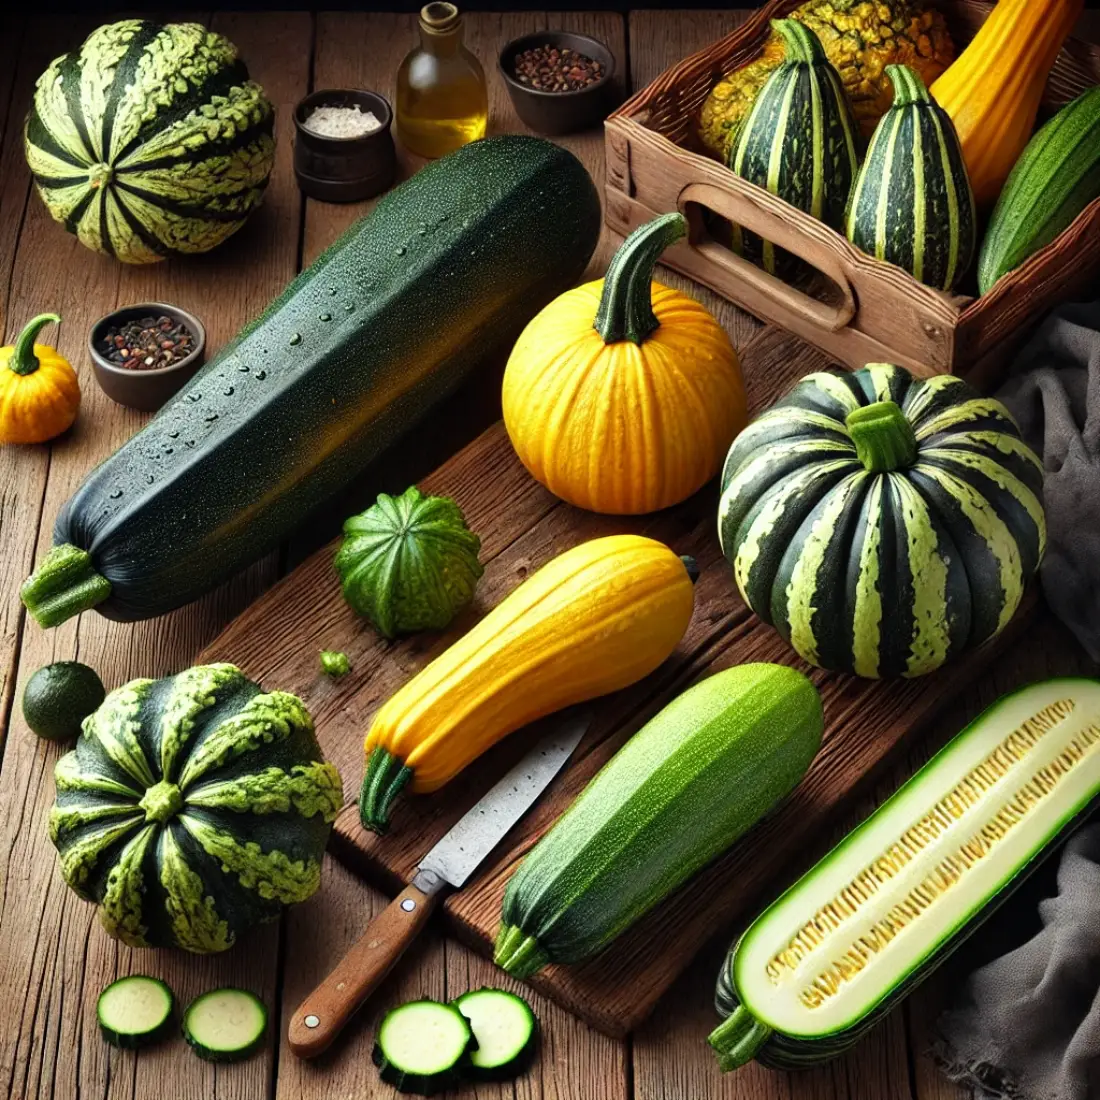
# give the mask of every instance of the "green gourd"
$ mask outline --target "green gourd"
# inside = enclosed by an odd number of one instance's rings
[[[397,498],[381,493],[374,506],[344,523],[344,538],[335,560],[345,599],[356,612],[368,618],[386,638],[418,631],[444,629],[471,599],[484,569],[479,562],[480,540],[467,526],[459,506],[449,497],[426,496],[412,486]]]
[[[110,934],[134,947],[172,946],[203,954],[226,950],[251,925],[277,919],[284,905],[307,900],[319,886],[321,863],[332,824],[344,800],[337,768],[323,761],[310,716],[299,698],[280,692],[265,693],[231,664],[196,666],[165,680],[137,679],[114,690],[86,722],[75,750],[60,758],[55,769],[56,801],[49,815],[49,834],[58,851],[61,876],[79,895],[98,904],[101,923]]]
[[[949,374],[918,380],[897,365],[871,364],[860,371],[811,373],[743,431],[731,447],[722,476],[718,523],[720,541],[744,600],[811,664],[868,677],[919,676],[998,634],[1013,616],[1044,551],[1046,532],[1041,496],[1044,470],[1004,406]]]
[[[387,195],[214,358],[146,427],[88,475],[56,519],[53,548],[20,592],[38,623],[51,627],[92,606],[111,619],[131,621],[160,615],[198,598],[285,540],[315,507],[357,478],[361,471],[498,349],[507,346],[537,311],[581,276],[598,238],[601,221],[599,195],[581,163],[567,150],[542,139],[506,134],[473,143],[427,166]]]
[[[801,779],[820,746],[823,731],[822,702],[808,679],[796,670],[780,665],[748,664],[721,671],[690,688],[657,714],[608,762],[554,826],[528,854],[506,887],[493,961],[517,978],[525,978],[551,963],[576,963],[595,955],[645,913],[733,843],[790,792]]]
[[[784,42],[785,58],[759,91],[732,147],[729,166],[739,175],[836,229],[842,228],[846,204],[858,164],[858,130],[839,74],[829,61],[818,37],[803,23],[792,20],[773,20],[771,25]],[[789,255],[755,235],[735,225],[733,235],[734,248],[757,261],[770,273],[790,266]]]
[[[950,116],[935,103],[917,72],[905,65],[889,65],[886,70],[895,88],[894,104],[878,123],[852,190],[846,221],[847,237],[865,253],[901,267],[920,282],[944,291],[957,286],[970,268],[976,248],[976,220],[974,196],[966,172],[960,143]]]

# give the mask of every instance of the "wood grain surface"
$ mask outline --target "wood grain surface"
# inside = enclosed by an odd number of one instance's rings
[[[146,420],[111,403],[97,390],[83,352],[84,328],[114,304],[159,296],[196,308],[209,328],[212,351],[255,314],[288,279],[367,207],[303,202],[290,170],[289,110],[305,91],[344,82],[385,90],[412,37],[409,16],[279,14],[217,17],[212,23],[233,38],[280,109],[279,166],[264,210],[239,236],[208,258],[125,271],[83,249],[47,218],[25,172],[20,130],[34,79],[54,55],[77,44],[93,24],[87,17],[46,18],[0,14],[0,329],[9,341],[31,315],[58,307],[65,323],[44,335],[73,360],[86,398],[76,429],[49,447],[0,448],[0,979],[0,1095],[12,1100],[261,1100],[355,1100],[396,1095],[379,1083],[370,1058],[373,1025],[382,1009],[416,996],[447,997],[489,983],[518,988],[478,955],[433,929],[391,976],[337,1046],[313,1064],[296,1059],[281,1040],[289,1013],[390,900],[333,860],[326,861],[318,895],[224,956],[202,960],[175,952],[133,952],[106,937],[89,907],[62,887],[43,825],[59,748],[37,743],[19,716],[17,687],[44,661],[75,656],[94,664],[111,687],[132,675],[158,675],[183,667],[284,569],[330,538],[342,517],[382,488],[398,489],[432,470],[499,416],[495,365],[362,479],[357,494],[318,515],[289,547],[197,605],[150,624],[109,624],[92,613],[47,635],[26,622],[15,597],[19,582],[46,544],[57,508],[84,474]],[[537,993],[528,993],[543,1025],[543,1053],[533,1070],[517,1083],[466,1090],[461,1096],[539,1100],[830,1100],[840,1097],[960,1100],[925,1055],[931,1024],[964,970],[955,968],[920,989],[854,1052],[821,1070],[789,1076],[753,1068],[721,1077],[703,1040],[715,1020],[710,1005],[714,975],[730,931],[717,931],[698,959],[671,989],[649,1021],[625,1042],[606,1038]],[[271,1010],[271,1040],[263,1052],[242,1065],[214,1067],[198,1061],[178,1039],[140,1055],[106,1048],[94,1030],[94,1001],[105,983],[131,971],[164,976],[183,1000],[216,984],[239,983],[261,994]],[[493,85],[493,129],[519,129],[501,92],[494,56],[514,27],[585,26],[613,44],[625,83],[634,89],[745,18],[745,11],[678,12],[470,15],[471,34]],[[1048,624],[973,684],[904,763],[790,862],[792,876],[975,711],[1019,679],[1088,667],[1066,635]],[[705,290],[693,288],[743,349],[759,324]],[[569,140],[591,169],[602,169],[596,132]],[[1100,39],[1100,13],[1091,12],[1077,33]],[[662,270],[662,281],[690,288],[682,277]]]

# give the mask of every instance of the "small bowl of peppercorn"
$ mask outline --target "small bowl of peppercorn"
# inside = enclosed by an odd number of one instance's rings
[[[159,303],[143,303],[121,308],[100,319],[89,331],[88,345],[97,381],[107,396],[119,404],[141,411],[156,411],[194,376],[205,360],[205,328],[194,315],[177,307]]]
[[[530,128],[541,134],[560,135],[593,127],[602,122],[614,107],[614,86],[615,57],[604,43],[587,35],[562,31],[542,31],[517,38],[504,47],[499,58],[499,67],[519,117]]]

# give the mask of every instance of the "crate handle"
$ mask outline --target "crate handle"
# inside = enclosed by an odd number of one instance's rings
[[[788,311],[813,325],[835,332],[845,328],[856,315],[856,302],[852,288],[835,255],[825,246],[811,237],[802,234],[788,222],[747,197],[707,183],[690,183],[679,193],[678,207],[688,220],[691,230],[688,244],[712,263],[722,268],[765,298],[780,312]],[[830,278],[840,291],[841,301],[835,305],[819,301],[793,287],[715,241],[701,238],[699,219],[687,208],[690,203],[705,207],[797,255]]]

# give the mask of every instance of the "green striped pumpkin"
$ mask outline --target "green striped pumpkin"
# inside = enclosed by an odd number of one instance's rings
[[[723,473],[718,525],[721,543],[744,600],[811,664],[868,677],[918,676],[930,672],[969,647],[979,645],[1003,629],[1019,606],[1026,582],[1039,566],[1045,543],[1041,462],[1021,439],[1012,417],[998,401],[980,396],[956,376],[942,375],[920,381],[893,364],[872,364],[855,373],[812,373],[743,431],[730,450]]]
[[[26,157],[38,190],[52,216],[90,248],[129,263],[150,263],[173,255],[208,251],[232,235],[260,203],[274,163],[274,108],[248,73],[233,43],[195,23],[162,25],[132,18],[98,28],[77,51],[55,59],[38,80],[24,132]]]
[[[848,196],[858,166],[857,145],[858,130],[838,72],[829,61],[817,36],[805,24],[792,20],[772,20],[772,26],[785,43],[785,58],[760,89],[732,147],[729,166],[740,176],[838,230],[842,229]],[[790,265],[791,257],[781,249],[736,225],[732,233],[735,250],[755,260],[771,273]]]
[[[112,692],[86,721],[76,749],[59,759],[55,771],[56,801],[49,818],[50,837],[58,850],[62,877],[80,896],[98,903],[101,922],[108,932],[131,946],[177,946],[199,954],[225,950],[248,926],[277,918],[284,904],[305,901],[319,886],[321,861],[333,821],[343,802],[340,775],[323,761],[310,716],[299,698],[280,692],[266,694],[231,664],[200,665],[167,680],[134,680]]]
[[[974,199],[955,128],[949,116],[932,99],[918,73],[903,64],[885,68],[895,88],[894,103],[877,125],[853,188],[846,221],[847,237],[862,251],[903,268],[922,283],[947,291],[957,286],[970,267],[976,247],[976,220]]]
[[[1100,197],[1100,85],[1074,99],[1036,132],[1012,170],[995,207],[979,254],[978,285],[982,295],[991,289],[999,278],[1058,237],[1092,201]]]

